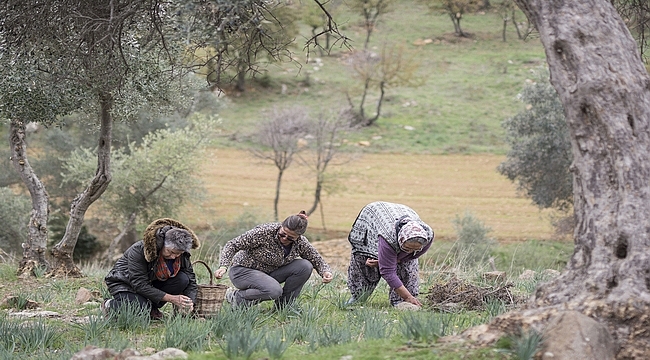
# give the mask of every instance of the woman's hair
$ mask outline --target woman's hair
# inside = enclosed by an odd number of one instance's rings
[[[172,228],[165,232],[164,239],[164,247],[174,250],[179,250],[187,252],[191,249],[193,243],[193,239],[190,233],[184,229],[176,228]]]
[[[303,235],[305,232],[308,224],[307,215],[304,210],[299,213],[295,215],[291,215],[282,222],[282,226],[289,230],[295,232],[299,235]]]

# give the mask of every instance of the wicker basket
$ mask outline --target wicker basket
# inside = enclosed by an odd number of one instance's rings
[[[198,259],[192,264],[201,263],[207,268],[210,275],[210,280],[209,284],[197,284],[198,288],[195,307],[194,311],[196,316],[204,318],[209,317],[216,316],[219,312],[223,303],[228,286],[221,284],[213,284],[213,273],[207,263]]]

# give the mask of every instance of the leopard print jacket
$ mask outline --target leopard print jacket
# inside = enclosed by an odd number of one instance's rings
[[[267,223],[262,224],[227,242],[221,252],[219,265],[227,267],[232,266],[242,266],[262,271],[268,274],[296,259],[301,258],[310,261],[318,274],[322,277],[324,272],[331,272],[331,268],[317,251],[309,242],[305,236],[301,236],[294,241],[287,257],[277,235],[282,223]]]

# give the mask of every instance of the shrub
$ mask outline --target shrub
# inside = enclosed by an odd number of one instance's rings
[[[3,231],[0,231],[0,248],[2,248],[7,252],[11,252],[20,251],[21,247],[20,244],[27,240],[27,226],[29,222],[31,207],[31,203],[29,197],[15,194],[12,190],[6,187],[0,187],[0,223],[2,223]]]
[[[457,215],[452,222],[457,234],[457,240],[454,246],[454,252],[456,260],[459,264],[473,266],[487,259],[491,247],[496,243],[494,239],[488,237],[488,233],[492,230],[485,226],[480,220],[467,211],[462,218]]]
[[[573,191],[572,187],[573,177],[569,169],[572,159],[570,136],[564,115],[563,108],[557,93],[549,82],[548,70],[544,69],[538,73],[536,82],[526,85],[519,97],[527,105],[524,110],[501,124],[506,129],[506,141],[511,148],[507,155],[507,160],[499,165],[498,171],[512,181],[518,183],[518,188],[531,198],[534,203],[541,208],[554,208],[565,210],[573,204]]]

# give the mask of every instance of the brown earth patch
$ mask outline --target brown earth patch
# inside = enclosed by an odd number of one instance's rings
[[[324,217],[318,210],[310,216],[310,230],[325,233],[324,240],[347,233],[361,208],[369,202],[380,200],[402,203],[410,206],[418,212],[421,218],[434,228],[437,239],[455,237],[452,220],[468,211],[493,230],[489,235],[500,241],[519,241],[527,239],[555,239],[548,212],[539,210],[529,199],[519,195],[514,184],[497,172],[496,168],[505,158],[501,156],[485,154],[469,155],[366,154],[342,166],[331,167],[332,172],[339,171],[345,174],[340,180],[346,189],[323,197]],[[203,204],[193,204],[183,211],[181,221],[199,230],[210,228],[216,219],[221,218],[232,220],[248,210],[272,219],[277,170],[273,165],[261,162],[243,150],[218,148],[210,151],[201,172],[209,196]],[[279,208],[279,218],[311,207],[313,200],[314,177],[305,168],[295,164],[285,172],[282,183]]]

